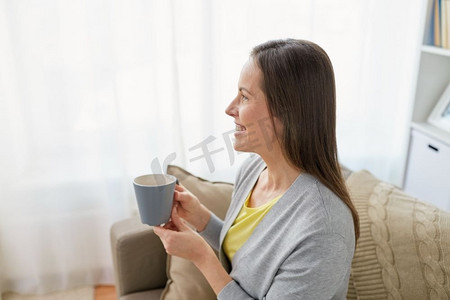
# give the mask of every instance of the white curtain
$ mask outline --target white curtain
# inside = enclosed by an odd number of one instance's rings
[[[109,228],[113,222],[130,216],[136,211],[131,181],[135,176],[164,169],[167,163],[177,164],[194,173],[213,180],[232,181],[237,168],[246,155],[233,152],[230,147],[233,120],[223,112],[235,94],[239,72],[253,46],[269,39],[292,37],[314,40],[328,52],[334,64],[338,91],[338,133],[340,156],[343,163],[354,169],[367,168],[383,179],[400,184],[414,78],[414,68],[420,37],[420,21],[423,1],[291,0],[231,0],[227,1],[193,0],[94,0],[63,1],[0,0],[0,267],[1,289],[27,293],[42,293],[87,284],[106,284],[114,282],[109,244]]]

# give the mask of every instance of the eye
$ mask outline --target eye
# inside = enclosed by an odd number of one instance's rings
[[[248,98],[244,95],[242,95],[241,100],[242,102],[243,100],[243,102],[248,100]]]

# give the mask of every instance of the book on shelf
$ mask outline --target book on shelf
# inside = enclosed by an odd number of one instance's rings
[[[445,48],[450,49],[449,39],[450,37],[449,35],[450,31],[450,0],[441,0],[441,44],[443,48]]]
[[[445,48],[450,50],[450,0],[432,0],[432,8],[430,12],[430,22],[432,42],[433,46]]]

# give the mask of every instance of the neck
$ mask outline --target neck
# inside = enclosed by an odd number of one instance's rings
[[[265,190],[270,191],[283,191],[287,190],[299,175],[302,172],[298,168],[292,165],[283,155],[280,149],[261,155],[268,168],[262,173],[260,178],[262,186]]]

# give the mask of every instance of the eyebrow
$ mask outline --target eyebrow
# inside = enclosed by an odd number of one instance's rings
[[[252,93],[248,92],[250,91],[248,90],[247,89],[243,87],[239,87],[239,91],[241,92],[243,90],[247,93],[253,96]]]

